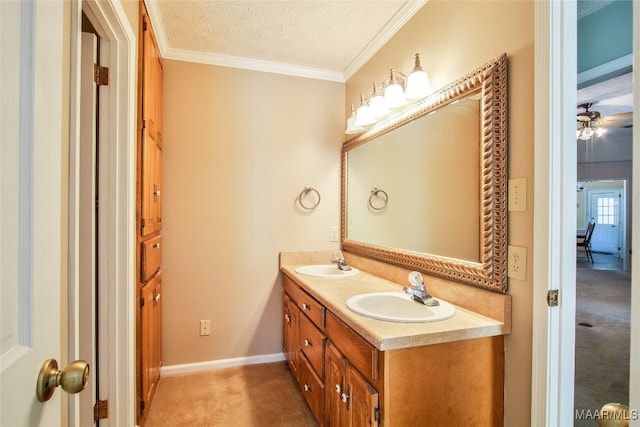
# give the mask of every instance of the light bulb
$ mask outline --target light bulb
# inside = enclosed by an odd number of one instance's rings
[[[426,72],[421,67],[419,54],[416,52],[415,59],[415,66],[412,72],[407,79],[407,88],[404,96],[408,99],[420,99],[432,93],[432,89],[430,85],[429,78]]]

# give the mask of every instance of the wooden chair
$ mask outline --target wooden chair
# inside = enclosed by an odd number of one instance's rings
[[[577,249],[583,248],[587,257],[590,262],[593,262],[593,258],[590,245],[591,238],[595,227],[595,222],[589,222],[584,236],[579,236],[577,242]]]

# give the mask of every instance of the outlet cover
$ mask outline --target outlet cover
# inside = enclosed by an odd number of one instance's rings
[[[329,241],[332,242],[338,242],[340,237],[339,228],[338,226],[331,226],[330,229],[330,237]]]
[[[512,246],[508,246],[507,275],[510,278],[521,280],[525,281],[526,277],[526,248],[522,247]]]
[[[527,194],[526,193],[526,178],[519,178],[515,179],[510,179],[508,182],[508,211],[520,211],[524,212],[527,208],[526,201]]]
[[[210,334],[210,320],[200,320],[200,336],[209,336]]]

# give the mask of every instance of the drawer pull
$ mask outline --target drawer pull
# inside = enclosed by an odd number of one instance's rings
[[[310,306],[308,304],[304,303],[302,305],[302,309],[305,310],[310,310]]]
[[[160,248],[160,243],[156,243],[151,246],[154,248]]]
[[[311,390],[311,386],[310,388],[309,384],[305,383],[304,386],[304,391],[306,392],[310,392]]]
[[[304,345],[308,347],[311,346],[312,346],[312,342],[308,339],[305,339],[304,341]]]
[[[349,395],[345,393],[342,393],[341,398],[342,402],[347,403],[349,399]]]
[[[342,389],[340,385],[341,384],[336,384],[335,389],[336,393],[340,394],[342,390]]]

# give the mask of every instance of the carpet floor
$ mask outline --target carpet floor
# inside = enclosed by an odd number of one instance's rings
[[[285,362],[235,367],[197,373],[162,377],[145,422],[144,427],[190,426],[199,427],[211,426],[224,427],[317,427],[315,420]]]
[[[629,400],[630,305],[631,287],[630,272],[576,268],[576,317],[575,386],[574,407],[576,411],[600,409],[605,403],[616,402],[628,405]],[[576,420],[575,427],[597,426],[595,420]]]

